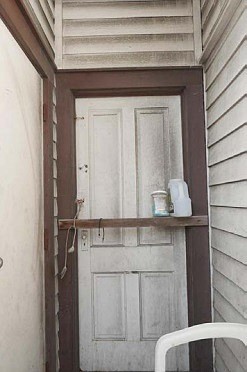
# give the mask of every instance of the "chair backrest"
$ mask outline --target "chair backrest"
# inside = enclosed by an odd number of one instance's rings
[[[176,346],[190,342],[204,339],[217,338],[233,338],[241,340],[247,346],[247,325],[243,324],[231,323],[206,323],[187,328],[161,336],[157,342],[155,352],[155,372],[166,372],[166,354],[169,349]]]

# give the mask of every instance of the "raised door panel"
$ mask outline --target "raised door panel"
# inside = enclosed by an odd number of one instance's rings
[[[151,204],[151,192],[155,190],[164,190],[169,180],[170,160],[169,135],[168,108],[155,108],[136,109],[136,125],[137,167],[138,205],[138,213],[139,217],[152,217]],[[139,244],[150,244],[154,245],[161,244],[171,244],[171,234],[169,230],[160,228],[153,227],[149,228],[139,228]]]
[[[141,338],[144,340],[156,340],[162,335],[171,332],[173,328],[173,314],[174,312],[173,295],[174,278],[172,273],[159,273],[145,273],[141,274],[140,278],[141,312]]]
[[[170,272],[174,270],[174,250],[173,246],[166,246],[165,248],[162,246],[143,246],[141,247],[99,247],[91,249],[91,268],[92,272],[109,272],[150,271],[168,271]]]
[[[121,111],[117,110],[97,110],[90,112],[89,118],[89,146],[90,162],[89,166],[90,180],[90,188],[91,218],[122,218],[122,126],[122,122]],[[122,245],[122,229],[115,228],[113,229],[108,229],[103,243],[102,238],[95,229],[92,234],[92,245]]]
[[[93,274],[93,308],[94,340],[124,340],[126,336],[125,325],[126,312],[125,289],[125,281],[124,274],[119,273],[117,274]]]

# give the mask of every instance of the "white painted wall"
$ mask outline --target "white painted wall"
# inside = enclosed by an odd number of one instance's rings
[[[0,26],[0,157],[0,224],[1,228],[0,239],[0,257],[4,259],[4,264],[0,271],[0,368],[1,372],[44,372],[44,261],[43,238],[43,188],[42,165],[43,160],[42,151],[42,123],[41,119],[42,81],[40,77],[2,22]]]
[[[202,3],[203,51],[203,61],[205,72],[206,105],[207,115],[208,150],[210,203],[211,225],[211,239],[213,278],[213,314],[215,322],[222,321],[247,323],[247,154],[247,73],[246,69],[247,57],[246,27],[247,21],[247,2],[243,0],[204,1]],[[228,339],[215,341],[215,364],[217,372],[240,372],[247,371],[247,349],[238,341]]]
[[[156,1],[150,0],[100,0],[96,1],[86,0],[81,1],[71,0],[56,0],[56,60],[58,68],[87,68],[142,67],[177,66],[197,65],[196,59],[200,45],[200,31],[198,34],[200,15],[199,0],[160,0]]]

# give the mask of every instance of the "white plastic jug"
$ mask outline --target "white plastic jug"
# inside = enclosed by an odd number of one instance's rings
[[[168,184],[169,191],[171,200],[171,203],[173,207],[173,212],[169,214],[175,217],[184,217],[191,216],[192,214],[191,199],[189,198],[188,189],[186,182],[181,179],[171,179]]]

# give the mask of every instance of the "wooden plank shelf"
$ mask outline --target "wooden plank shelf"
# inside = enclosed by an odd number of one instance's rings
[[[180,217],[164,217],[142,218],[130,218],[108,219],[80,219],[76,220],[75,225],[76,228],[88,229],[99,228],[111,228],[124,227],[122,228],[149,227],[153,226],[160,227],[183,227],[204,226],[208,226],[208,216],[204,215],[202,216]],[[74,226],[74,219],[60,219],[59,222],[59,229],[64,230]]]

